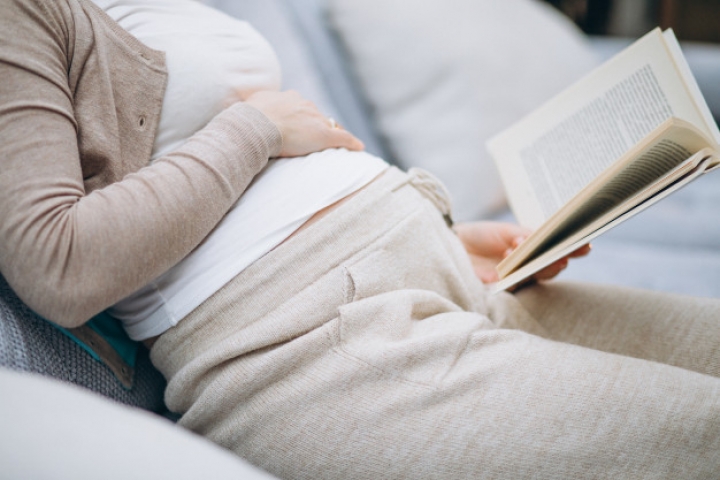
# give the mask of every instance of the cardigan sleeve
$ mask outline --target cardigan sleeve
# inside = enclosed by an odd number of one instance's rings
[[[81,125],[75,115],[74,98],[80,93],[71,89],[68,79],[71,64],[87,52],[87,32],[78,32],[76,21],[81,12],[77,0],[9,0],[0,2],[0,192],[0,271],[19,296],[43,317],[67,327],[76,326],[149,282],[188,255],[210,232],[271,157],[280,151],[282,139],[277,127],[257,109],[238,103],[221,113],[177,151],[110,184],[87,193],[78,140]],[[98,122],[112,120],[113,113],[98,109]]]

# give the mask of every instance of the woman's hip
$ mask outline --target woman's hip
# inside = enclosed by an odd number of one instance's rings
[[[424,296],[425,308],[485,313],[485,289],[474,274],[462,246],[446,222],[449,204],[440,184],[424,172],[412,171],[406,174],[396,169],[391,169],[361,192],[251,265],[159,339],[152,349],[153,362],[170,380],[183,371],[209,371],[216,365],[264,350],[307,334],[336,319],[340,310],[360,301],[394,291],[414,291],[416,295]]]

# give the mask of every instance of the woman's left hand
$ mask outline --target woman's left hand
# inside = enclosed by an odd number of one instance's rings
[[[530,234],[530,230],[514,224],[501,222],[479,221],[481,222],[463,223],[457,224],[453,227],[464,246],[470,258],[476,275],[483,283],[490,283],[498,281],[496,266],[518,246]],[[570,258],[584,256],[590,252],[590,245],[585,245],[566,257],[555,262],[536,273],[530,280],[547,280],[554,277],[567,267]]]
[[[281,133],[283,142],[279,157],[292,157],[301,156],[331,148],[346,148],[350,150],[360,151],[364,149],[364,144],[356,137],[342,128],[335,121],[324,116],[312,102],[304,98],[297,91],[260,91],[252,94],[245,99],[245,103],[259,110],[273,122]]]

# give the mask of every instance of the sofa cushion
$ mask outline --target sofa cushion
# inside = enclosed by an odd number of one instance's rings
[[[161,375],[150,363],[147,349],[140,347],[135,363],[135,374],[132,388],[125,388],[108,367],[94,358],[76,342],[72,340],[57,328],[31,311],[15,294],[10,288],[4,278],[0,275],[0,366],[11,369],[36,373],[73,383],[92,390],[120,402],[157,412],[164,412],[163,394],[165,382]]]
[[[0,425],[4,426],[0,440],[0,462],[3,479],[105,480],[154,479],[270,480],[276,478],[250,465],[230,452],[156,415],[109,401],[76,387],[36,375],[19,373],[0,368],[0,383],[3,387],[3,393],[0,397]]]
[[[331,20],[345,44],[372,107],[381,132],[386,136],[393,155],[402,167],[418,166],[433,172],[443,180],[453,197],[456,219],[463,220],[485,216],[501,205],[503,194],[497,174],[484,145],[487,139],[521,117],[598,64],[584,35],[567,19],[546,4],[533,0],[427,0],[410,4],[403,0],[327,0]]]

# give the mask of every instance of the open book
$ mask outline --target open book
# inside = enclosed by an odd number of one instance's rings
[[[488,142],[488,148],[498,167],[512,210],[520,224],[535,231],[497,267],[500,280],[493,288],[497,291],[510,288],[695,179],[720,165],[720,132],[689,68],[673,32],[655,29],[597,69],[526,117]]]

